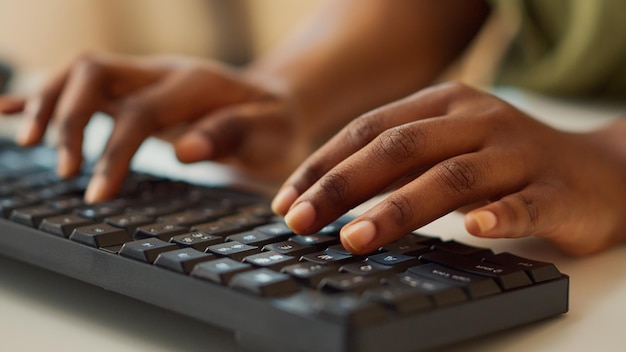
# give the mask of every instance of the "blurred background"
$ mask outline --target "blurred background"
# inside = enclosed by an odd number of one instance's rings
[[[45,72],[59,68],[79,53],[86,51],[109,51],[134,54],[154,54],[163,53],[188,55],[214,58],[237,64],[243,63],[266,50],[277,41],[318,4],[319,0],[108,0],[0,0],[0,60],[14,68],[15,72]]]

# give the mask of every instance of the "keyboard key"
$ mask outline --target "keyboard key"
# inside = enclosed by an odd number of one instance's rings
[[[318,251],[318,247],[304,245],[291,241],[280,241],[282,242],[272,243],[264,246],[263,249],[265,251],[272,251],[286,255],[289,255],[298,258],[308,253],[312,253]]]
[[[368,256],[368,260],[379,264],[389,266],[396,270],[404,270],[409,267],[414,266],[419,264],[417,257],[391,252],[384,252],[382,253],[376,254]]]
[[[366,290],[363,294],[363,297],[368,300],[374,301],[390,307],[396,312],[405,314],[414,313],[434,307],[434,303],[430,296],[426,294],[421,290],[412,287],[407,285],[395,285],[393,286],[383,286]]]
[[[331,292],[351,292],[360,293],[368,289],[380,286],[379,285],[379,279],[372,277],[368,277],[360,275],[350,274],[345,273],[327,277],[321,280],[318,286],[318,289]]]
[[[142,239],[146,238],[155,237],[160,239],[164,241],[169,241],[173,237],[177,235],[183,234],[188,232],[188,228],[172,224],[154,223],[155,224],[146,225],[138,227],[135,231],[133,237],[135,239]]]
[[[104,219],[104,222],[112,226],[126,230],[129,234],[133,234],[136,231],[137,227],[150,224],[154,222],[154,218],[146,216],[139,214],[123,214]]]
[[[355,257],[352,255],[341,254],[341,253],[325,250],[326,251],[317,252],[304,255],[300,259],[304,261],[309,261],[318,264],[328,264],[339,265],[351,262],[358,260],[358,257]]]
[[[225,285],[229,283],[233,276],[239,273],[252,270],[253,266],[249,264],[233,260],[229,258],[222,258],[214,260],[200,263],[195,266],[191,272],[191,276],[197,277],[206,280]]]
[[[221,243],[225,240],[219,236],[210,235],[199,232],[192,232],[171,237],[170,242],[174,243],[182,248],[191,247],[197,250],[204,252],[209,246]]]
[[[485,262],[494,263],[500,265],[520,268],[526,272],[534,282],[541,282],[560,278],[562,275],[553,263],[547,263],[528,259],[517,256],[510,253],[501,253],[497,255],[487,256],[484,260]]]
[[[266,234],[261,232],[257,230],[252,230],[254,231],[249,231],[238,234],[230,235],[225,240],[232,241],[236,241],[245,244],[260,247],[270,243],[278,242],[282,238],[275,236]]]
[[[270,251],[267,251],[245,257],[243,261],[247,263],[251,264],[257,267],[261,267],[271,269],[276,271],[280,271],[283,267],[294,264],[298,262],[297,258],[290,256],[285,255]]]
[[[229,257],[235,260],[242,261],[246,257],[260,252],[259,248],[255,246],[246,245],[235,241],[231,241],[223,243],[214,245],[208,247],[206,251],[213,253],[219,256],[224,256]]]
[[[432,250],[442,250],[462,255],[476,257],[477,259],[481,259],[485,256],[493,255],[492,249],[471,246],[457,242],[458,241],[450,240],[452,241],[438,242],[432,245]]]
[[[366,260],[364,261],[355,262],[342,265],[339,269],[339,271],[356,275],[369,276],[379,277],[393,274],[400,270],[393,270],[393,267],[391,266],[379,264],[373,261]]]
[[[293,264],[285,267],[280,271],[289,275],[311,287],[315,288],[319,286],[321,280],[330,275],[337,273],[337,268],[333,266],[322,265],[311,262],[301,262],[296,264]]]
[[[289,238],[289,242],[290,241],[306,246],[312,246],[318,248],[326,248],[332,245],[337,244],[340,242],[338,237],[334,236],[326,235],[320,235],[314,234],[316,235],[310,235],[304,236],[296,235]]]
[[[488,277],[470,274],[436,264],[427,264],[409,268],[408,271],[415,274],[454,285],[460,286],[466,290],[470,297],[474,298],[478,298],[495,294],[502,292],[499,287],[493,279]]]
[[[351,294],[342,294],[333,296],[325,300],[317,302],[318,315],[326,319],[352,324],[356,326],[373,322],[378,322],[387,320],[390,316],[387,310],[381,305],[375,302],[367,300],[359,296]]]
[[[29,227],[38,228],[43,219],[49,217],[60,214],[60,211],[45,205],[36,206],[23,208],[14,210],[11,215],[9,219],[13,221]]]
[[[214,255],[198,251],[192,248],[183,248],[159,254],[154,263],[154,265],[178,272],[187,274],[191,272],[195,265],[199,263],[208,261],[216,258]]]
[[[264,268],[254,270],[241,273],[234,276],[230,282],[229,286],[246,292],[265,297],[276,297],[291,294],[300,290],[300,286],[289,276],[285,274]]]
[[[283,222],[275,222],[254,228],[256,229],[254,230],[273,237],[287,237],[295,235],[290,228]]]
[[[176,250],[179,248],[174,244],[165,242],[156,238],[150,238],[146,239],[135,241],[125,243],[119,251],[119,255],[152,264],[161,253]]]
[[[93,224],[96,223],[92,220],[81,217],[75,214],[67,214],[65,215],[56,216],[43,219],[40,225],[39,229],[45,232],[59,236],[69,238],[72,233],[76,228]]]
[[[438,306],[442,306],[456,304],[468,300],[468,297],[464,290],[457,286],[445,283],[414,274],[410,272],[406,272],[393,277],[383,280],[391,286],[400,284],[400,286],[407,285],[431,297]]]
[[[453,268],[470,273],[486,276],[494,278],[503,290],[509,290],[515,288],[526,286],[533,283],[523,269],[512,267],[507,267],[480,261],[473,258],[443,251],[436,251],[420,255],[420,261],[430,262]]]
[[[92,225],[76,228],[70,236],[70,240],[78,242],[95,248],[112,246],[124,244],[126,242],[130,242],[131,239],[127,232],[121,229],[105,224],[96,224]]]
[[[101,221],[108,217],[109,217],[123,213],[123,208],[122,208],[113,202],[109,203],[104,203],[93,205],[88,206],[77,213],[79,216],[96,221]]]

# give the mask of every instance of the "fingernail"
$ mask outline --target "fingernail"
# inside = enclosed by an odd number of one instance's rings
[[[103,199],[106,190],[107,184],[106,179],[102,176],[98,175],[94,175],[91,179],[85,193],[85,201],[88,203],[94,203]]]
[[[350,249],[358,251],[365,248],[371,244],[376,238],[377,234],[376,226],[370,221],[363,220],[355,223],[344,226],[341,232],[341,238],[349,245]]]
[[[305,201],[298,204],[287,213],[284,220],[289,227],[295,232],[301,234],[307,233],[308,229],[312,226],[315,220],[316,214],[315,209],[311,203],[307,201]]]
[[[274,198],[271,205],[273,210],[276,214],[285,215],[289,209],[289,208],[298,197],[298,193],[294,186],[289,186],[280,190]]]
[[[473,221],[478,228],[479,234],[483,234],[492,230],[496,227],[497,223],[497,218],[493,212],[485,210],[481,210],[467,215],[470,221]],[[468,227],[472,226],[471,222]]]

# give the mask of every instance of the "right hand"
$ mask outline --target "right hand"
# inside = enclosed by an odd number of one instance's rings
[[[94,113],[100,111],[114,117],[115,125],[102,155],[97,163],[85,196],[87,202],[96,202],[114,197],[124,181],[132,157],[144,140],[154,134],[175,129],[184,131],[173,140],[177,156],[182,162],[194,162],[202,160],[220,160],[241,167],[246,171],[255,170],[254,176],[275,180],[285,177],[308,153],[307,147],[296,131],[295,112],[287,98],[250,82],[238,71],[217,63],[178,57],[148,57],[142,58],[104,54],[91,54],[81,56],[47,82],[38,94],[21,102],[15,97],[0,99],[0,112],[10,113],[24,110],[24,124],[17,141],[24,147],[40,143],[50,122],[54,120],[59,130],[58,161],[58,174],[65,179],[79,173],[82,157],[83,130]]]

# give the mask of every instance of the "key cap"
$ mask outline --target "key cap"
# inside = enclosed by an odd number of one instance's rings
[[[391,266],[395,270],[404,270],[409,267],[414,266],[419,264],[419,260],[415,257],[392,252],[384,252],[382,253],[376,254],[368,256],[368,260],[379,264],[384,265]]]
[[[133,234],[137,228],[141,226],[150,224],[154,222],[154,218],[138,214],[123,214],[104,219],[104,222],[112,226],[126,230],[129,234]]]
[[[379,286],[379,282],[377,278],[344,273],[323,278],[318,286],[318,289],[329,292],[349,292],[360,293],[368,289]]]
[[[318,287],[322,279],[337,272],[337,268],[333,266],[322,265],[310,262],[302,262],[284,267],[281,271],[308,285],[309,286],[314,288]]]
[[[317,304],[318,315],[326,319],[342,322],[348,324],[357,325],[383,321],[389,318],[389,312],[381,305],[353,294],[341,294],[331,296],[327,299]]]
[[[181,249],[160,253],[154,262],[154,265],[178,272],[188,274],[191,272],[195,265],[199,263],[217,259],[213,254],[204,253],[191,248],[184,248]]]
[[[471,298],[478,298],[500,293],[501,291],[499,287],[492,278],[467,273],[446,267],[436,264],[427,264],[409,268],[408,271],[415,274],[464,288]]]
[[[244,244],[261,247],[267,244],[276,242],[280,241],[280,237],[269,235],[261,232],[257,230],[252,230],[254,231],[249,231],[238,234],[230,235],[225,240],[232,241],[236,241]]]
[[[123,209],[113,202],[109,203],[103,203],[89,206],[85,208],[78,212],[79,216],[96,221],[102,221],[103,219],[117,215],[123,212]]]
[[[380,303],[392,308],[395,311],[402,314],[409,314],[425,310],[433,307],[434,303],[430,297],[422,291],[406,285],[396,285],[394,286],[383,286],[367,290],[363,293],[363,297],[368,300]]]
[[[79,216],[75,214],[68,214],[64,215],[56,216],[43,219],[39,227],[39,229],[45,232],[59,236],[69,238],[71,234],[76,228],[94,224],[94,221]]]
[[[230,282],[229,286],[242,291],[265,297],[275,297],[282,296],[294,293],[300,290],[299,285],[289,276],[285,274],[277,272],[264,268],[254,270],[241,273],[234,276]]]
[[[351,255],[347,255],[327,250],[323,251],[317,252],[304,255],[301,257],[301,261],[308,261],[319,264],[330,264],[339,265],[347,263],[352,262],[359,259]]]
[[[239,224],[234,223],[230,223],[222,221],[213,221],[215,222],[204,223],[192,226],[191,229],[192,231],[201,232],[217,236],[221,236],[225,237],[232,234],[244,232],[248,230],[248,228],[240,226]]]
[[[291,229],[283,222],[275,222],[254,228],[256,229],[254,230],[273,237],[289,237],[294,235]]]
[[[252,265],[233,260],[229,258],[222,258],[214,260],[200,263],[195,266],[191,272],[191,276],[225,285],[229,283],[233,276],[239,273],[252,270],[253,269]]]
[[[169,243],[156,238],[149,238],[141,240],[135,241],[125,243],[119,251],[119,255],[152,264],[155,261],[159,254],[169,251],[177,250],[178,248],[175,244]]]
[[[506,252],[496,255],[488,256],[483,260],[486,262],[493,263],[504,266],[508,266],[520,268],[526,272],[534,282],[541,282],[560,278],[562,275],[554,264],[537,261],[521,257]]]
[[[474,257],[478,259],[482,259],[485,256],[493,255],[492,250],[487,248],[483,248],[466,245],[453,240],[449,240],[451,241],[440,242],[433,244],[432,247],[433,250],[443,250],[457,254],[461,255]]]
[[[130,236],[124,230],[116,228],[106,224],[96,224],[77,228],[70,234],[70,240],[78,242],[95,248],[121,245],[126,242],[130,242],[131,240]]]
[[[133,237],[135,239],[142,239],[146,238],[155,237],[160,239],[164,241],[169,241],[173,237],[177,235],[183,234],[188,232],[188,228],[172,224],[158,223],[153,223],[155,224],[146,225],[138,227],[135,231]]]
[[[384,279],[382,280],[391,286],[398,285],[407,285],[431,297],[437,306],[442,306],[459,303],[467,300],[468,296],[460,287],[416,275],[410,272],[406,272],[393,277]]]
[[[308,246],[300,244],[295,242],[289,241],[280,241],[282,242],[272,243],[264,246],[263,249],[265,251],[272,251],[286,255],[289,255],[298,258],[308,253],[312,253],[318,251],[318,247],[312,246]]]
[[[219,256],[224,256],[229,257],[235,260],[239,261],[243,260],[247,256],[259,253],[260,251],[259,247],[246,245],[235,241],[231,241],[223,243],[214,245],[208,247],[206,251],[213,253]]]
[[[420,256],[420,261],[427,262],[431,262],[470,273],[486,276],[494,278],[503,290],[507,290],[532,284],[532,282],[526,273],[521,269],[513,267],[506,267],[494,264],[483,262],[470,257],[463,256],[443,251],[434,251],[436,252],[425,253]]]
[[[192,232],[171,237],[170,242],[174,243],[181,248],[190,247],[203,252],[210,246],[216,244],[223,243],[224,239],[219,236],[210,235],[199,232]]]
[[[270,251],[268,251],[248,256],[243,259],[243,262],[251,264],[257,267],[261,267],[271,269],[276,271],[280,271],[283,267],[294,264],[298,262],[297,258],[285,255]]]
[[[289,238],[289,242],[290,241],[303,245],[308,246],[313,246],[317,248],[326,248],[332,245],[337,244],[340,242],[338,237],[327,235],[320,235],[314,234],[316,235],[312,235],[302,236],[296,235]]]
[[[60,213],[59,211],[48,206],[42,205],[38,206],[35,206],[18,209],[15,210],[11,213],[10,220],[23,225],[35,228],[38,228],[44,218],[51,217]]]
[[[342,265],[339,269],[340,272],[343,272],[357,275],[379,277],[393,274],[398,270],[393,270],[393,266],[382,265],[372,261],[366,260],[365,261],[361,261]]]
[[[420,244],[416,243],[397,241],[382,247],[381,250],[390,252],[397,253],[409,256],[414,256],[416,257],[423,253],[430,251],[430,246]]]

